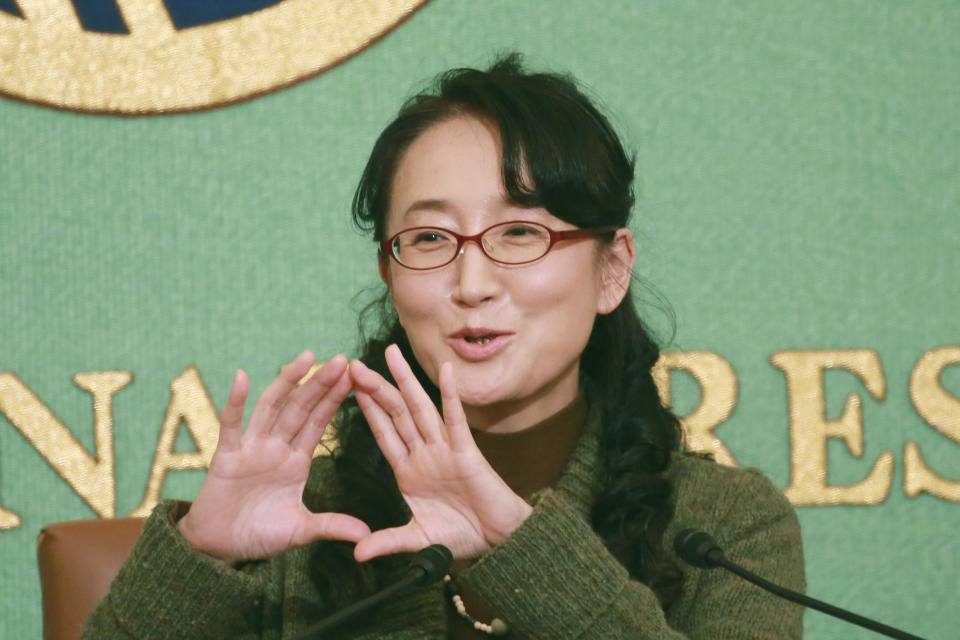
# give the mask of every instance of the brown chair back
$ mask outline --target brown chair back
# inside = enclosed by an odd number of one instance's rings
[[[79,637],[89,615],[108,591],[111,583],[128,555],[143,527],[144,518],[119,518],[115,519],[87,520],[51,524],[42,529],[37,540],[38,561],[42,594],[44,640],[73,640]]]

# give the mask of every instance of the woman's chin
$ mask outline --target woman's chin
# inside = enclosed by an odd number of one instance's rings
[[[464,390],[460,391],[460,399],[464,407],[478,408],[489,407],[499,404],[507,400],[503,393],[495,389],[487,390]]]
[[[461,402],[465,408],[478,408],[490,407],[515,400],[517,388],[498,381],[488,382],[472,381],[468,378],[462,381],[458,379],[458,392]]]

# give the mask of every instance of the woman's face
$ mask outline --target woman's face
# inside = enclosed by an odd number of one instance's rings
[[[449,265],[428,271],[410,270],[391,260],[382,265],[382,273],[417,360],[436,385],[441,364],[451,361],[462,401],[472,428],[511,432],[526,428],[562,409],[577,396],[579,362],[597,314],[612,311],[625,293],[634,254],[629,230],[620,229],[612,247],[602,251],[595,239],[562,241],[537,262],[516,266],[500,265],[487,258],[475,243],[465,243],[462,254]],[[434,125],[414,141],[403,156],[394,175],[386,228],[388,236],[414,226],[436,226],[466,235],[476,234],[501,221],[522,220],[538,222],[556,230],[574,229],[542,208],[523,208],[508,202],[502,182],[500,141],[495,129],[472,117],[461,116]]]

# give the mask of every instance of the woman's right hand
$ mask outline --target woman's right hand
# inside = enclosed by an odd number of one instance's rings
[[[197,550],[229,563],[246,560],[272,557],[319,539],[359,540],[370,534],[369,527],[357,518],[339,513],[311,513],[303,503],[302,496],[309,473],[313,453],[328,423],[351,389],[346,357],[338,355],[320,369],[301,387],[294,391],[297,382],[308,372],[314,361],[313,354],[307,351],[285,367],[259,398],[244,433],[242,420],[250,382],[242,369],[235,375],[228,402],[222,414],[219,441],[206,477],[189,511],[177,524],[182,535]]]

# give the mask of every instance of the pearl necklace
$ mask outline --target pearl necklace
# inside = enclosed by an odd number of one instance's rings
[[[466,610],[460,591],[459,587],[456,582],[450,574],[446,574],[443,579],[445,592],[453,604],[458,614],[468,622],[475,630],[488,635],[500,637],[505,636],[509,634],[509,628],[507,624],[499,618],[495,618],[488,624],[477,620],[470,615]]]

